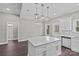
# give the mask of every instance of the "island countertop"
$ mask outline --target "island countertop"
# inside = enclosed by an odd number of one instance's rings
[[[49,43],[54,42],[60,40],[62,39],[60,39],[55,37],[45,36],[40,36],[36,37],[28,38],[28,41],[31,42],[32,45],[35,46],[39,46],[40,45]]]

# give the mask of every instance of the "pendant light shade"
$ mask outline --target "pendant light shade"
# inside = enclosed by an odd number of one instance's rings
[[[41,15],[38,14],[38,3],[35,3],[35,8],[36,6],[35,11],[35,15],[34,13],[35,19],[34,21],[37,23],[41,23],[49,20],[50,19],[49,16],[49,6],[46,7],[46,17],[44,14],[45,10],[44,12],[44,4],[41,4]]]
[[[41,16],[40,20],[44,20],[45,16],[44,18],[44,4],[41,4]]]
[[[36,8],[35,12],[34,16],[35,14],[35,21],[34,19],[35,23],[36,24],[40,24],[39,18],[38,9],[38,3],[35,3]]]
[[[37,20],[38,16],[38,15],[37,11],[38,13],[37,7],[38,3],[35,3],[36,7],[36,11],[34,15],[35,15],[35,20]]]
[[[48,21],[49,19],[49,7],[50,6],[46,7],[47,11],[46,9],[47,13],[45,20]]]

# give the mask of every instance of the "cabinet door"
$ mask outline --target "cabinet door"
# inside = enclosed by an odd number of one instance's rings
[[[50,56],[56,56],[56,47],[55,43],[50,43],[49,45],[48,43],[48,48],[47,55]]]
[[[61,55],[61,41],[57,41],[56,44],[57,44],[56,47],[56,51],[57,55]]]
[[[63,38],[63,46],[69,48],[70,48],[70,39],[67,38]]]
[[[42,45],[37,47],[36,48],[36,55],[39,56],[46,56],[47,54],[47,45]]]
[[[71,49],[76,52],[79,52],[79,37],[74,37],[73,39],[72,37],[71,44]]]
[[[61,41],[57,41],[52,43],[51,42],[48,46],[48,49],[47,54],[50,56],[56,56],[61,54]]]

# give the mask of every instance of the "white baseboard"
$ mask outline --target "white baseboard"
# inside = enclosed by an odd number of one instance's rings
[[[8,44],[8,42],[3,42],[1,43],[0,44],[1,45]]]
[[[18,40],[18,38],[13,38],[15,39],[7,39],[10,40]]]
[[[18,42],[27,41],[26,39],[20,39],[22,40],[18,40]]]

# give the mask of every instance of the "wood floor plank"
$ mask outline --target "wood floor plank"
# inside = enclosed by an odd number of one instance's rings
[[[0,45],[0,56],[27,56],[28,50],[28,42],[27,41],[21,42],[19,42],[16,40],[12,41],[8,41],[8,44],[4,45]],[[62,54],[59,56],[79,56],[79,53],[72,51],[69,49],[62,47],[61,51],[62,49]]]

